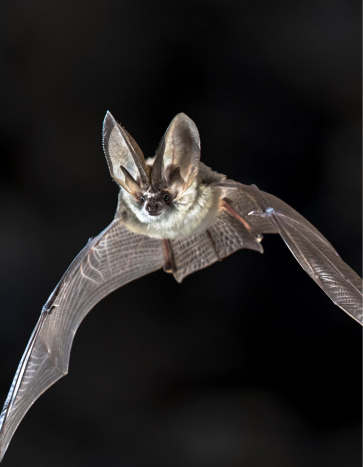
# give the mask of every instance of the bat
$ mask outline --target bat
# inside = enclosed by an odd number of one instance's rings
[[[231,180],[200,162],[200,137],[195,123],[183,113],[178,114],[171,122],[154,157],[146,159],[137,143],[127,131],[107,111],[103,127],[103,146],[111,176],[120,188],[116,213],[112,223],[96,237],[91,238],[71,264],[46,302],[20,362],[0,416],[0,461],[2,460],[17,427],[35,400],[59,379],[67,374],[71,348],[76,331],[87,313],[102,299],[116,289],[131,281],[162,268],[180,282],[187,276],[218,261],[243,248],[263,252],[262,242],[264,234],[278,233],[302,267],[337,306],[363,326],[362,280],[340,257],[332,246],[315,227],[288,205],[274,196],[259,190],[255,185],[247,186]]]

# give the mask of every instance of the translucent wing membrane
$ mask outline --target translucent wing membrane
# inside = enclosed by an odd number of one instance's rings
[[[221,209],[216,221],[207,231],[182,239],[169,241],[172,252],[174,268],[173,272],[177,281],[181,282],[183,278],[222,259],[240,249],[245,248],[263,252],[262,246],[253,233],[267,234],[272,233],[279,233],[299,263],[315,282],[320,286],[333,302],[361,324],[363,324],[363,309],[362,280],[341,258],[333,247],[322,234],[303,217],[287,204],[274,196],[260,191],[256,186],[247,186],[229,180],[224,184],[229,187],[225,200],[235,211],[237,218]],[[245,224],[250,225],[251,230],[247,230]],[[244,221],[238,220],[238,215]]]
[[[290,207],[276,197],[264,193],[265,200],[272,207],[267,209],[268,217],[302,267],[309,275],[324,291],[330,297],[332,301],[358,322],[363,324],[362,293],[362,280],[341,258],[329,242],[304,218]]]
[[[226,212],[220,211],[218,218],[214,225],[209,230],[196,235],[183,239],[170,241],[173,253],[175,266],[174,275],[177,281],[181,282],[183,278],[218,261],[243,248],[263,252],[262,246],[246,229],[242,224]]]
[[[75,259],[47,301],[21,360],[0,417],[0,462],[3,457],[17,426],[36,399],[48,388],[67,373],[71,348],[75,334],[81,322],[94,305],[111,292],[125,284],[164,266],[167,271],[172,271],[177,281],[181,282],[184,277],[208,266],[242,248],[246,248],[262,252],[262,234],[279,233],[301,266],[336,304],[357,321],[363,325],[362,280],[340,257],[329,242],[307,220],[278,198],[260,191],[257,187],[243,185],[230,180],[199,163],[200,145],[198,130],[193,122],[184,114],[177,114],[165,134],[155,159],[151,174],[152,187],[149,186],[150,166],[146,167],[145,160],[140,148],[130,135],[107,112],[103,130],[103,143],[111,175],[123,189],[131,193],[150,188],[161,191],[167,181],[175,195],[181,196],[187,188],[194,189],[193,181],[216,188],[222,196],[212,208],[219,209],[216,221],[205,230],[186,238],[157,240],[131,232],[118,217],[102,233],[90,241]],[[123,199],[121,195],[118,212],[123,213]],[[176,233],[180,235],[180,224],[175,223]],[[191,208],[194,198],[190,197]]]
[[[164,259],[161,241],[132,233],[116,220],[106,230],[89,242],[76,258],[69,268],[44,307],[18,368],[5,404],[0,416],[0,462],[15,431],[27,411],[38,397],[61,377],[67,374],[70,352],[74,336],[81,322],[93,306],[112,291],[125,284],[162,267]]]
[[[279,233],[299,263],[315,282],[320,286],[333,302],[361,324],[363,324],[363,307],[362,280],[341,258],[325,237],[311,224],[291,207],[276,197],[267,193],[262,192],[255,186],[247,186],[235,182],[235,189],[231,189],[229,193],[231,203],[240,214],[258,231],[262,233]]]

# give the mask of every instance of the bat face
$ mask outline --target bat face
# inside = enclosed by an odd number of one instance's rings
[[[125,201],[129,206],[133,206],[134,210],[140,213],[140,218],[142,218],[144,222],[151,222],[157,216],[167,216],[174,208],[174,198],[170,191],[165,190],[153,191],[151,188],[144,192],[140,191],[137,195],[124,196]]]
[[[200,170],[200,142],[198,130],[194,122],[183,113],[178,114],[172,121],[165,134],[155,156],[146,160],[141,150],[135,141],[115,120],[108,111],[104,121],[103,144],[111,175],[120,187],[118,212],[132,231],[147,235],[153,238],[166,239],[184,238],[202,231],[212,225],[218,213],[221,190],[217,184],[205,183],[206,174],[213,178],[212,171],[204,166]],[[215,182],[223,181],[224,176],[215,176]]]
[[[143,210],[145,214],[151,217],[158,216],[165,212],[168,209],[172,209],[172,205],[171,205],[173,201],[169,192],[165,191],[161,191],[160,193],[146,193],[140,198],[143,203]]]

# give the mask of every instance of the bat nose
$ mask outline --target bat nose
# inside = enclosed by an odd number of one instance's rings
[[[161,203],[154,200],[150,200],[146,203],[145,208],[146,210],[149,215],[154,216],[161,214],[162,209]]]

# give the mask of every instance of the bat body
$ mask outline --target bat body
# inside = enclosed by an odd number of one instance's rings
[[[263,252],[262,244],[263,234],[279,233],[301,266],[334,302],[354,319],[363,325],[362,280],[340,257],[329,242],[304,218],[281,200],[260,190],[255,186],[246,186],[228,179],[200,162],[200,143],[198,131],[193,121],[184,114],[179,114],[174,118],[164,136],[154,158],[146,159],[134,139],[107,113],[105,118],[103,132],[103,145],[111,175],[120,187],[118,205],[114,220],[103,232],[89,241],[72,263],[47,301],[21,360],[0,416],[0,462],[3,457],[15,430],[28,410],[38,397],[61,377],[67,374],[71,348],[74,336],[82,320],[96,303],[117,288],[144,275],[163,268],[181,282],[187,275],[206,267],[242,248]]]

